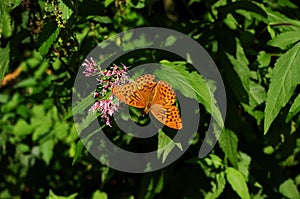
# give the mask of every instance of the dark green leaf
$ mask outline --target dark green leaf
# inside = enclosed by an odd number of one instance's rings
[[[228,129],[224,129],[226,130],[223,130],[220,137],[219,138],[219,143],[221,148],[225,154],[225,155],[229,160],[232,165],[236,168],[237,168],[238,164],[238,150],[237,152],[238,144],[238,139],[234,132]]]

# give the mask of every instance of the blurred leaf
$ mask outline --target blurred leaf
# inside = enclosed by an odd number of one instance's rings
[[[295,185],[293,180],[289,179],[287,180],[281,184],[279,188],[279,192],[286,197],[290,199],[300,199],[300,194],[298,190],[296,185]]]
[[[5,75],[8,70],[9,62],[10,62],[10,58],[9,53],[10,55],[10,49],[8,44],[5,48],[0,48],[0,58],[1,56],[0,65],[0,84]]]
[[[6,104],[4,103],[8,102],[9,96],[10,95],[2,94],[0,92],[0,103]]]
[[[218,141],[221,148],[225,154],[225,155],[229,160],[232,165],[236,168],[237,168],[238,164],[238,157],[237,159],[238,151],[238,138],[233,131],[232,131],[228,129],[224,129],[221,134]]]
[[[299,94],[294,101],[288,113],[286,120],[286,122],[289,122],[298,112],[299,114],[300,108],[300,94]]]
[[[282,33],[277,36],[271,40],[267,43],[268,45],[281,48],[283,50],[287,49],[289,46],[299,41],[300,39],[300,29],[296,31],[291,31]]]
[[[146,174],[142,179],[140,191],[139,196],[139,198],[144,199],[152,199],[156,196],[154,195],[159,193],[163,190],[164,180],[164,172],[156,172],[152,174]]]
[[[232,188],[241,198],[246,199],[250,199],[250,197],[248,189],[244,176],[237,170],[231,167],[227,167],[229,168],[226,168],[226,176],[228,181]]]
[[[100,192],[102,191],[98,190],[94,192],[92,198],[95,199],[107,199],[108,197],[106,193],[104,192]]]
[[[14,134],[18,136],[25,136],[29,134],[31,134],[32,130],[32,126],[28,124],[25,120],[21,119],[19,119],[14,127]]]
[[[42,155],[42,159],[45,161],[46,165],[49,165],[51,160],[53,156],[53,154],[54,144],[55,144],[53,139],[51,138],[53,137],[49,138],[45,141],[42,140],[40,144],[39,143],[41,153]]]
[[[158,147],[157,154],[158,158],[161,158],[162,156],[162,163],[164,163],[170,152],[177,146],[181,151],[183,150],[182,147],[181,143],[177,143],[175,142],[161,130],[159,130],[158,135]]]
[[[294,91],[299,82],[300,70],[300,43],[299,43],[289,50],[278,59],[274,67],[272,74],[271,81],[267,95],[266,105],[265,109],[264,132],[266,134],[271,124],[278,114],[281,108],[285,106],[293,94]]]
[[[74,165],[81,155],[81,150],[82,152],[83,146],[84,146],[82,141],[80,139],[77,143],[75,151],[75,155],[72,162],[72,165]]]
[[[36,79],[32,78],[28,78],[23,80],[22,80],[17,83],[14,87],[14,88],[27,87],[31,87],[36,85],[37,84]]]
[[[113,23],[112,22],[111,18],[110,18],[107,16],[91,16],[91,15],[87,17],[87,20],[90,20],[91,19],[100,23],[107,24]]]
[[[55,194],[54,194],[52,190],[49,190],[49,196],[48,194],[47,199],[75,199],[78,194],[79,193],[75,193],[69,196],[59,196]]]
[[[104,2],[104,6],[107,7],[116,0],[105,0]]]

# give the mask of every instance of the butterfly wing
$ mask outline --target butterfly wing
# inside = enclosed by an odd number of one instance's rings
[[[164,106],[167,105],[173,105],[176,101],[176,95],[171,85],[161,80],[157,82],[156,89],[156,96],[154,97],[153,104],[160,104]]]
[[[159,104],[154,104],[151,108],[151,112],[155,118],[165,125],[171,128],[176,129],[182,129],[182,121],[180,117],[179,111],[177,107],[173,105],[169,105],[163,106]]]
[[[148,97],[156,83],[152,80],[154,80],[154,76],[149,74],[146,74],[136,79],[136,81],[127,84],[117,85],[113,87],[112,91],[115,96],[121,101],[131,106],[138,108],[144,108],[146,104],[146,99],[147,101]]]
[[[181,129],[182,127],[182,121],[177,107],[173,105],[176,101],[176,96],[174,90],[173,90],[171,85],[164,81],[160,80],[155,87],[153,100],[152,102],[151,109],[150,109],[155,118],[165,125],[171,128],[176,129]]]

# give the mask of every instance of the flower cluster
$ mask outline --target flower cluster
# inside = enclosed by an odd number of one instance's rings
[[[98,75],[97,82],[98,80],[97,88],[94,94],[96,101],[90,109],[90,110],[94,111],[98,111],[100,114],[102,119],[105,120],[106,125],[111,126],[110,121],[110,116],[112,116],[114,112],[118,110],[120,101],[114,98],[112,94],[112,90],[113,86],[122,83],[128,82],[129,80],[128,76],[126,75],[128,70],[126,66],[122,64],[122,68],[114,64],[108,69],[102,70],[100,66],[95,62],[93,58],[90,58],[90,60],[86,59],[82,66],[85,67],[84,73],[86,77],[94,76]]]

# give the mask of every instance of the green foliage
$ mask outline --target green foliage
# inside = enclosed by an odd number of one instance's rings
[[[270,1],[266,0],[214,1],[205,0],[165,1],[171,3],[164,5],[162,1],[154,0],[112,0],[98,1],[43,0],[35,1],[8,0],[0,3],[0,78],[1,82],[0,105],[1,118],[0,123],[0,198],[195,198],[299,198],[300,112],[299,78],[300,74],[300,21],[299,3],[294,0]],[[186,98],[197,101],[200,108],[200,116],[199,127],[189,149],[174,163],[161,170],[144,174],[134,174],[117,171],[100,163],[89,154],[84,146],[90,137],[99,132],[89,132],[86,139],[79,140],[77,130],[87,130],[92,122],[96,122],[97,115],[91,113],[76,127],[72,119],[72,115],[79,115],[94,102],[91,93],[72,109],[72,91],[77,72],[84,59],[94,47],[111,36],[122,31],[144,26],[157,26],[177,30],[193,38],[205,48],[219,68],[226,88],[227,106],[227,115],[224,129],[219,139],[219,143],[208,156],[198,159],[198,152],[206,133],[209,122],[212,116],[216,122],[215,126],[222,126],[222,117],[213,97],[214,91],[219,87],[193,69],[192,63],[165,52],[151,50],[129,53],[114,61],[115,64],[123,63],[134,68],[140,64],[156,62],[164,66],[154,72],[157,79],[161,79],[168,82]],[[173,150],[182,150],[182,143],[173,141],[174,132],[164,128],[154,136],[150,143],[141,147],[144,152],[158,149],[157,157],[164,163]],[[108,130],[107,135],[120,146],[134,149],[135,139],[115,128],[100,126]],[[126,119],[145,125],[149,119],[140,120],[142,113],[137,110],[132,110],[132,115]],[[164,44],[171,47],[178,38],[169,37]],[[134,44],[140,46],[146,42],[142,39]],[[126,46],[129,50],[135,46]],[[107,58],[101,56],[101,61]]]

